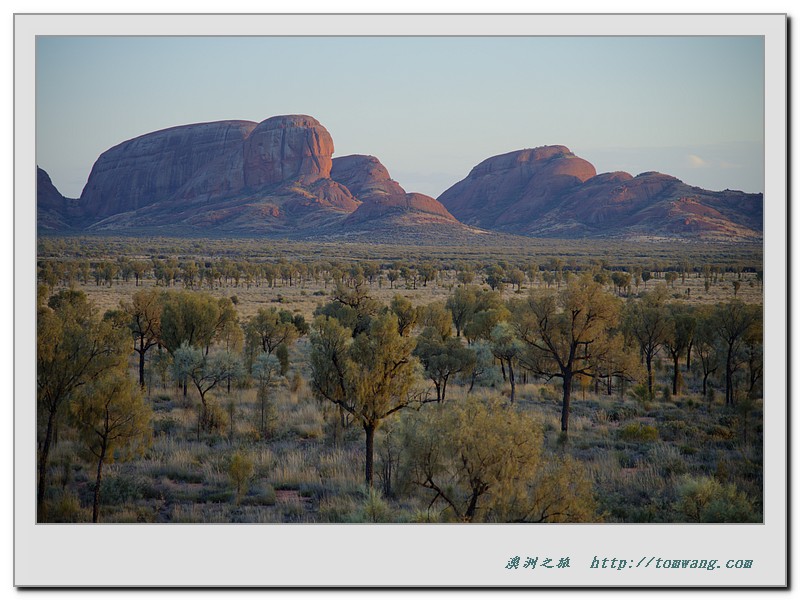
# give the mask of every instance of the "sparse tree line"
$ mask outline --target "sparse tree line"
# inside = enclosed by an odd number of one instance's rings
[[[513,290],[520,294],[523,285],[560,289],[572,278],[589,273],[595,281],[622,297],[638,294],[662,280],[679,296],[690,299],[690,289],[686,287],[688,278],[702,279],[706,293],[713,286],[724,286],[731,297],[737,297],[742,286],[763,286],[763,271],[739,264],[720,265],[716,264],[691,265],[684,261],[672,266],[656,263],[646,269],[640,266],[610,268],[604,261],[594,260],[587,264],[578,264],[575,260],[548,259],[543,264],[500,260],[495,262],[426,260],[418,262],[399,260],[389,262],[369,261],[268,261],[179,259],[175,257],[130,258],[120,257],[115,260],[60,259],[40,259],[38,266],[39,280],[51,287],[74,287],[78,284],[104,286],[133,282],[138,287],[147,281],[157,286],[196,289],[261,288],[322,286],[326,289],[338,285],[351,286],[358,281],[366,281],[369,287],[417,289],[433,285],[451,290],[459,285],[486,284],[494,291]]]
[[[103,465],[146,448],[151,433],[150,409],[143,395],[150,372],[177,386],[184,397],[193,388],[199,400],[196,438],[221,427],[221,407],[212,400],[216,391],[233,386],[256,386],[260,407],[259,424],[265,439],[276,416],[270,399],[276,379],[287,375],[298,338],[307,336],[299,362],[306,366],[308,382],[316,398],[335,408],[334,442],[339,443],[345,430],[356,425],[364,432],[364,481],[371,488],[375,480],[376,431],[405,414],[399,435],[406,455],[394,478],[428,491],[432,504],[461,520],[550,521],[591,519],[591,490],[578,462],[562,457],[543,458],[541,427],[518,406],[517,385],[530,382],[559,382],[561,400],[561,431],[568,436],[574,391],[588,386],[608,394],[630,392],[645,402],[657,401],[659,368],[670,373],[669,395],[681,395],[687,373],[697,373],[703,398],[710,396],[712,383],[724,391],[726,406],[744,405],[760,397],[763,364],[761,307],[734,300],[714,305],[692,305],[674,300],[668,281],[652,282],[661,273],[633,270],[625,280],[604,281],[604,269],[566,271],[558,263],[543,271],[531,266],[524,272],[493,265],[481,272],[488,289],[474,284],[478,276],[464,264],[457,271],[458,282],[446,300],[417,306],[399,293],[385,306],[369,293],[382,276],[393,286],[401,278],[409,286],[426,286],[441,272],[434,268],[383,269],[378,263],[348,268],[294,270],[287,264],[286,272],[271,264],[283,284],[300,286],[306,277],[332,284],[329,302],[318,305],[311,324],[299,313],[262,307],[251,318],[240,320],[234,301],[194,289],[170,289],[174,279],[156,274],[157,265],[133,275],[140,280],[152,275],[162,286],[143,288],[100,319],[83,293],[68,288],[51,295],[46,272],[39,294],[37,343],[38,469],[37,505],[40,520],[46,520],[47,463],[59,426],[74,428],[97,463],[93,517],[97,521]],[[546,285],[505,301],[500,291],[507,282],[516,288],[541,276]],[[237,281],[235,273],[209,269],[181,277],[200,283],[210,270],[214,282]],[[466,402],[448,401],[448,384],[466,389]],[[647,290],[624,298],[625,290],[638,279]],[[128,377],[130,356],[135,356],[138,386]],[[246,280],[259,285],[271,281],[263,273]],[[485,391],[504,387],[506,400]],[[392,487],[392,475],[380,474],[385,487]],[[395,463],[383,459],[382,469]]]

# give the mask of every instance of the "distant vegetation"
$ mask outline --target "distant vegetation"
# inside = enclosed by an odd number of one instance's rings
[[[82,237],[39,239],[37,319],[37,512],[40,521],[173,522],[734,522],[762,520],[763,424],[762,259],[759,245],[661,244],[533,240],[519,246],[405,246],[240,240]]]

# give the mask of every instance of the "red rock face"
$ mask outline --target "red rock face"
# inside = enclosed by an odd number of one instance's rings
[[[525,222],[544,209],[561,193],[580,184],[596,175],[595,168],[588,162],[575,156],[565,146],[547,146],[538,148],[522,150],[489,158],[473,168],[468,177],[447,190],[439,197],[439,201],[459,220],[468,224],[486,228],[513,228],[516,223]]]
[[[345,225],[353,225],[382,220],[387,221],[402,218],[403,223],[428,223],[432,220],[457,223],[456,219],[435,199],[426,195],[417,193],[407,193],[396,181],[392,180],[385,166],[375,157],[362,155],[350,155],[333,160],[331,178],[347,187],[362,204],[345,220]]]
[[[80,199],[82,207],[87,214],[99,218],[137,209],[168,198],[215,160],[241,148],[242,142],[255,127],[255,123],[244,121],[224,121],[219,122],[180,126],[144,135],[122,143],[103,153],[96,161]]]
[[[302,115],[272,117],[258,125],[247,138],[244,144],[244,182],[247,187],[253,189],[286,181],[295,181],[305,185],[330,175],[332,154],[334,150],[333,141],[329,133],[316,119]]]
[[[729,191],[713,192],[690,186],[671,176],[655,172],[643,173],[634,178],[628,173],[618,172],[596,175],[592,164],[575,156],[565,146],[550,146],[529,150],[524,150],[490,158],[477,165],[466,178],[443,193],[438,199],[459,219],[465,223],[516,234],[557,237],[620,236],[631,234],[650,236],[688,234],[694,236],[727,236],[731,239],[756,239],[763,230],[763,195]]]

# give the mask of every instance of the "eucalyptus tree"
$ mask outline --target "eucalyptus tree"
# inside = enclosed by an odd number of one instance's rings
[[[153,347],[161,344],[161,318],[163,310],[163,301],[162,294],[156,290],[141,290],[134,293],[130,301],[121,301],[120,306],[128,318],[128,327],[134,339],[134,349],[138,356],[138,362],[139,384],[141,388],[145,388],[145,355]]]
[[[362,425],[365,435],[365,481],[368,486],[373,486],[374,441],[376,431],[387,418],[420,400],[411,390],[417,377],[417,360],[412,354],[415,344],[414,338],[400,336],[396,316],[389,311],[371,318],[368,328],[352,337],[352,331],[338,323],[335,318],[320,316],[315,320],[310,339],[311,385],[316,396],[337,406],[351,415]]]
[[[725,405],[731,405],[735,404],[734,381],[733,375],[738,366],[739,354],[752,330],[761,326],[762,320],[761,306],[749,305],[737,300],[731,302],[717,304],[714,313],[715,326],[722,342],[725,359]]]
[[[644,293],[640,300],[629,300],[623,312],[622,327],[626,335],[637,343],[647,371],[647,385],[648,397],[652,400],[654,379],[653,370],[653,361],[657,353],[665,342],[669,333],[669,320],[665,306],[666,292],[666,287],[662,283],[654,291]]]
[[[145,403],[140,390],[127,378],[125,365],[121,365],[88,384],[72,404],[72,418],[77,426],[80,440],[83,446],[97,460],[93,496],[92,520],[97,523],[99,518],[100,494],[103,468],[106,464],[134,456],[144,451],[149,443],[152,432],[150,407]]]
[[[602,358],[609,350],[610,330],[617,325],[620,310],[619,301],[603,290],[602,286],[593,280],[589,274],[571,279],[561,292],[530,293],[529,298],[511,303],[511,323],[518,337],[527,347],[520,359],[529,370],[544,378],[560,378],[562,382],[562,397],[561,430],[567,434],[568,429],[573,378],[577,375],[596,376],[596,366],[602,362]]]
[[[38,452],[37,469],[37,510],[40,520],[46,519],[44,501],[47,484],[48,463],[55,430],[68,413],[66,409],[86,387],[101,379],[109,372],[114,371],[127,364],[129,345],[128,333],[123,329],[114,326],[111,320],[100,321],[95,315],[95,309],[82,291],[65,290],[51,297],[46,304],[41,294],[37,301],[37,448]]]

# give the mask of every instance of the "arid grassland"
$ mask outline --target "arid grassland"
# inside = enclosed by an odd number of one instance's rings
[[[42,237],[38,246],[37,344],[37,509],[39,522],[271,523],[276,522],[758,522],[762,521],[763,379],[763,264],[760,244],[537,240],[465,245],[408,246],[225,239]]]

